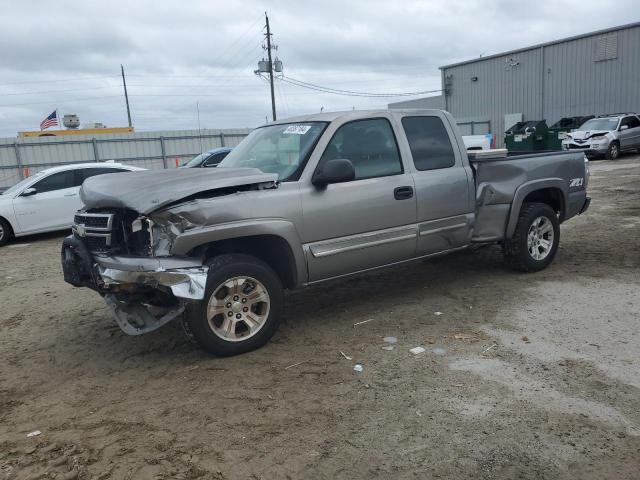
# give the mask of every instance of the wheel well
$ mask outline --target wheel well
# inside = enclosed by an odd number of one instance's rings
[[[10,230],[10,234],[14,234],[13,225],[5,218],[1,216],[0,215],[0,220],[2,220],[9,226]]]
[[[544,203],[552,207],[559,216],[560,223],[563,221],[565,213],[564,197],[562,192],[560,189],[551,187],[538,190],[531,192],[524,198],[523,203],[534,203],[532,202]]]
[[[194,253],[203,255],[207,259],[222,254],[237,253],[241,253],[253,256],[265,262],[276,272],[285,288],[292,288],[296,285],[297,279],[297,274],[295,258],[288,242],[281,237],[274,235],[259,235],[255,236],[227,239],[213,242],[195,248]]]

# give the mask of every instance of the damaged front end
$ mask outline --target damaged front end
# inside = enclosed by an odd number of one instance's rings
[[[208,268],[202,264],[201,260],[193,258],[162,258],[116,255],[109,255],[104,252],[90,252],[85,244],[75,232],[63,241],[62,252],[62,263],[65,281],[77,287],[89,287],[103,296],[117,323],[124,332],[130,335],[138,335],[150,332],[181,316],[184,312],[188,301],[200,300],[204,298]]]
[[[207,172],[196,178],[189,172],[137,172],[133,174],[92,177],[85,182],[80,194],[86,208],[76,213],[72,228],[73,234],[64,240],[61,254],[65,281],[77,287],[88,287],[99,293],[105,300],[120,328],[129,335],[140,335],[154,330],[183,315],[188,303],[204,299],[208,270],[203,257],[172,255],[172,247],[176,238],[186,231],[203,225],[202,217],[212,205],[184,209],[184,205],[197,205],[201,199],[208,203],[218,197],[267,188],[277,188],[276,177],[252,169],[213,169],[221,172]],[[208,188],[196,189],[198,182],[203,185],[203,177]],[[153,183],[146,189],[144,178]]]

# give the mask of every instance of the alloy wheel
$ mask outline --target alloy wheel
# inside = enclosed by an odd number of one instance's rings
[[[221,339],[233,342],[243,341],[251,337],[260,331],[268,318],[270,309],[270,298],[267,290],[262,283],[251,277],[238,276],[226,280],[218,286],[210,297],[207,307],[207,319],[212,332]]]
[[[545,216],[539,216],[531,224],[528,230],[527,239],[527,248],[531,257],[535,260],[539,261],[543,260],[548,256],[552,249],[554,240],[554,230],[551,221]]]

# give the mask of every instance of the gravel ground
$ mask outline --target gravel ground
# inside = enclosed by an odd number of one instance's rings
[[[0,478],[161,479],[385,478],[502,479],[636,479],[640,468],[640,157],[628,156],[617,162],[592,162],[591,210],[563,226],[559,253],[553,265],[543,272],[528,275],[511,272],[503,265],[499,248],[491,246],[425,263],[416,263],[289,294],[285,322],[270,344],[256,352],[228,359],[212,358],[189,344],[176,324],[139,338],[125,336],[114,324],[100,298],[88,289],[75,289],[63,282],[59,261],[60,235],[29,237],[0,250]],[[383,350],[385,336],[397,337],[393,350]],[[427,352],[414,356],[408,349],[422,345]],[[362,374],[353,371],[356,362],[364,365]]]

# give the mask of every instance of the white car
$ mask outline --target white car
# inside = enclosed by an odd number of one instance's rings
[[[84,163],[53,167],[39,172],[23,180],[2,193],[0,197],[0,246],[5,245],[11,238],[25,235],[66,229],[71,227],[75,212],[83,206],[79,196],[79,189],[85,179],[96,175],[145,170],[141,168],[115,163]]]

